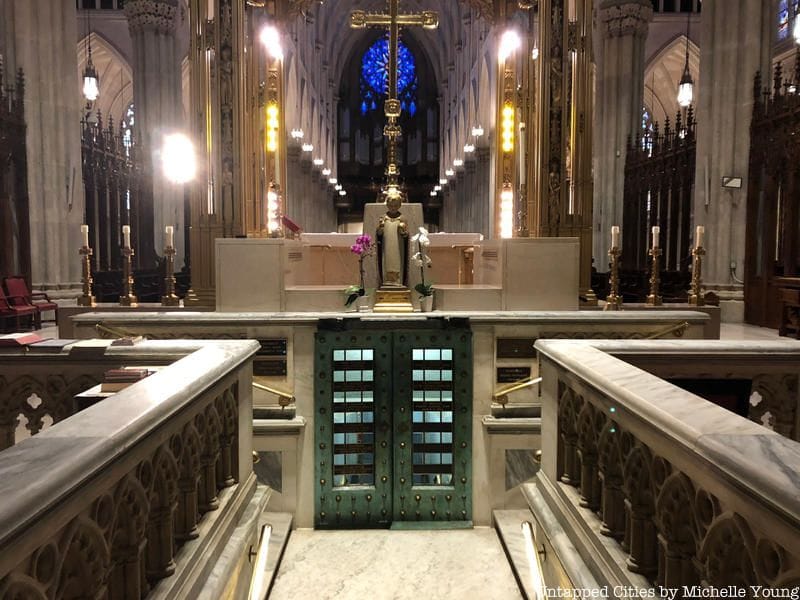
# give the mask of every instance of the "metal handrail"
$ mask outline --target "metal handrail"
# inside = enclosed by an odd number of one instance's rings
[[[256,388],[278,396],[279,400],[279,405],[284,408],[296,400],[292,393],[258,383],[254,381],[252,384],[254,388]]]
[[[496,389],[492,397],[494,401],[502,405],[506,404],[508,400],[507,395],[516,391],[530,387],[541,382],[542,378],[540,376],[535,378],[528,378],[511,383],[504,387]]]
[[[676,337],[682,337],[690,325],[688,321],[684,321],[679,323],[673,324],[655,332],[647,336],[645,339],[658,339],[666,336],[672,334]]]
[[[101,323],[97,323],[95,326],[96,331],[100,333],[106,333],[114,336],[117,338],[134,338],[145,337],[140,334],[123,329],[110,327]]]

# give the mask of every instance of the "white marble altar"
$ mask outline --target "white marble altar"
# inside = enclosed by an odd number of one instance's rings
[[[578,262],[579,248],[577,238],[521,238],[505,240],[483,240],[479,234],[430,234],[432,266],[426,271],[426,280],[435,283],[435,310],[451,311],[544,310],[573,310],[578,308]],[[267,239],[218,239],[216,243],[216,300],[218,311],[244,311],[329,312],[343,309],[345,288],[359,283],[358,258],[350,250],[358,234],[302,234],[299,240]],[[377,255],[365,258],[365,286],[368,290],[377,288]],[[372,220],[365,220],[365,230],[370,232],[386,207],[375,204],[367,214]],[[411,266],[409,270],[409,287],[413,288],[421,279],[419,269]],[[416,223],[412,210],[415,205],[404,205],[412,213],[410,223]]]

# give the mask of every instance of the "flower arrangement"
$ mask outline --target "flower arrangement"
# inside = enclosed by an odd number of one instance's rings
[[[419,232],[411,238],[411,241],[417,245],[417,252],[412,256],[411,263],[420,268],[421,282],[416,285],[414,289],[420,294],[420,298],[428,297],[433,295],[433,283],[425,281],[425,268],[431,268],[431,259],[427,254],[426,250],[430,245],[430,240],[428,237],[428,232],[424,227],[420,227]]]
[[[350,249],[352,253],[357,255],[359,260],[359,268],[360,282],[359,286],[350,286],[344,291],[347,296],[344,306],[349,307],[357,298],[365,295],[365,282],[364,259],[372,254],[376,248],[371,235],[363,234],[357,238],[355,244],[352,245]]]

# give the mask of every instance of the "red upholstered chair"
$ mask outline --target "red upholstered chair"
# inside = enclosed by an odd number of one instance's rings
[[[9,276],[4,279],[6,289],[11,300],[11,305],[22,306],[32,306],[38,309],[41,323],[41,312],[53,310],[53,322],[57,322],[58,305],[50,300],[46,293],[41,292],[31,293],[28,289],[25,279],[21,276]]]
[[[29,318],[32,328],[37,329],[41,328],[41,318],[39,310],[36,306],[29,305],[24,303],[20,305],[12,303],[15,300],[20,300],[20,298],[16,298],[10,295],[7,296],[0,286],[0,319],[5,322],[13,320],[14,324],[14,331],[21,329],[21,322],[24,317]]]

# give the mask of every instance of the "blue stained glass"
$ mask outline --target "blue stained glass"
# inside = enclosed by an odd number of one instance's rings
[[[778,39],[783,40],[788,38],[794,20],[797,16],[800,8],[798,0],[780,0],[778,10]]]
[[[381,99],[388,94],[389,47],[388,38],[384,37],[375,41],[365,52],[362,58],[360,86],[362,100],[361,105],[362,114],[377,110],[381,103]],[[415,56],[401,39],[398,50],[398,94],[401,105],[401,110],[413,116],[417,109],[416,97],[418,85]]]

